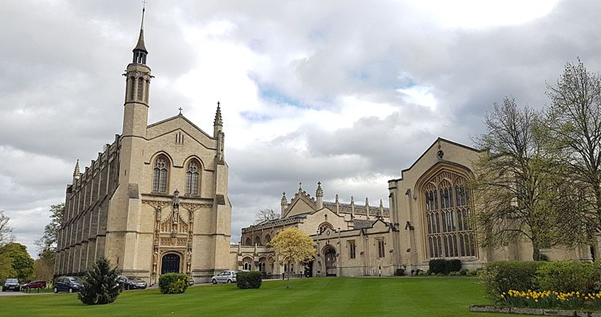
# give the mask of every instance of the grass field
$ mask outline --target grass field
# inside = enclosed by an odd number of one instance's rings
[[[252,316],[451,316],[501,316],[499,315],[468,313],[468,305],[489,303],[483,296],[483,289],[476,278],[436,278],[318,278],[284,281],[266,281],[259,290],[238,290],[234,284],[218,285],[202,285],[189,288],[185,294],[171,295],[161,295],[158,289],[123,292],[114,304],[93,306],[82,305],[74,294],[19,296],[0,297],[0,310],[3,316],[104,316]],[[287,282],[291,288],[286,289]]]

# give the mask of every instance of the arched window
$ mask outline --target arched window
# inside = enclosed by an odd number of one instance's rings
[[[191,160],[188,164],[186,175],[186,194],[191,196],[195,196],[199,195],[200,168],[199,170],[200,164],[195,160]]]
[[[255,245],[262,246],[262,244],[260,236],[256,236],[255,239]]]
[[[252,266],[252,259],[248,257],[244,257],[242,262],[243,264],[243,269],[246,270],[251,270]]]
[[[144,79],[140,77],[137,81],[138,81],[137,100],[142,101],[143,101],[144,89]]]
[[[248,246],[252,245],[252,239],[249,237],[247,237],[245,243],[245,245],[249,245]]]
[[[265,239],[266,244],[270,242],[271,240],[271,236],[268,234],[266,235],[264,241]]]
[[[136,85],[135,80],[136,82],[135,77],[130,77],[130,94],[129,99],[132,100],[134,99],[135,93],[135,89]]]
[[[334,230],[332,225],[328,222],[324,222],[319,225],[318,230],[319,234],[323,233],[326,229]]]
[[[424,206],[425,213],[426,241],[428,249],[427,255],[431,258],[450,257],[471,257],[476,256],[476,247],[471,219],[472,214],[465,177],[447,170],[443,170],[428,180],[423,188]]]
[[[167,191],[167,183],[169,168],[168,160],[165,156],[161,155],[156,159],[154,167],[153,180],[153,192],[157,192],[166,193]]]

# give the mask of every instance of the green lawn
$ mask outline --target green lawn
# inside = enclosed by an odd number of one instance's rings
[[[4,316],[148,316],[327,316],[500,316],[499,315],[468,313],[468,305],[489,303],[483,296],[483,289],[476,278],[435,278],[314,278],[289,281],[290,289],[286,289],[286,281],[266,281],[259,290],[238,290],[235,285],[203,285],[189,288],[185,294],[171,295],[163,295],[156,289],[141,291],[129,291],[122,293],[115,303],[107,305],[89,306],[83,305],[74,294],[0,297],[0,310]]]

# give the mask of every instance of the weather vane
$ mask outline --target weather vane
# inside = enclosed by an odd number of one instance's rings
[[[140,1],[143,3],[143,8],[144,10],[147,3],[147,1],[145,0]]]
[[[180,106],[178,109],[179,111],[180,116],[182,114],[182,110],[183,110]]]

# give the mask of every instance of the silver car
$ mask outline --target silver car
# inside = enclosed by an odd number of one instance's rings
[[[236,281],[236,277],[237,271],[225,271],[216,275],[211,278],[211,282],[214,284],[221,283],[235,283]]]

